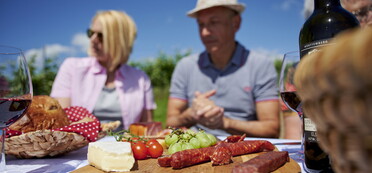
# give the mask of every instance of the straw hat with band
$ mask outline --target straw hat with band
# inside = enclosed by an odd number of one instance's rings
[[[198,1],[195,8],[189,11],[187,14],[190,17],[195,18],[197,17],[197,13],[202,10],[213,7],[221,6],[226,7],[235,11],[239,13],[240,14],[244,11],[245,7],[245,4],[241,3],[240,3],[236,0],[198,0]]]

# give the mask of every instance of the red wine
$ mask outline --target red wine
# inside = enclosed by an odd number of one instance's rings
[[[283,101],[286,105],[288,107],[292,110],[300,114],[302,114],[302,103],[300,99],[297,95],[296,92],[292,91],[290,92],[281,92],[281,97]]]
[[[0,98],[0,128],[3,128],[8,126],[15,122],[17,120],[24,114],[31,103],[31,100],[29,99],[19,99],[9,98],[3,99],[5,98]]]

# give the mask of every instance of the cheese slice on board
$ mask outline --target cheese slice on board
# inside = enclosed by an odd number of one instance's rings
[[[88,150],[88,163],[97,168],[107,172],[114,171],[129,171],[133,166],[135,162],[132,151],[130,142],[103,141],[103,142],[97,141],[99,142],[93,142],[89,143]]]

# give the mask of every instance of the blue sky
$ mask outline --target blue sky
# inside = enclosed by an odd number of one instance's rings
[[[135,61],[156,57],[160,51],[173,55],[177,51],[184,51],[190,49],[195,53],[203,50],[204,48],[200,41],[195,20],[186,16],[186,12],[194,8],[196,0],[0,0],[0,44],[16,46],[24,50],[27,56],[34,55],[39,55],[43,47],[46,55],[56,57],[61,60],[68,56],[86,56],[85,49],[89,43],[85,33],[90,24],[92,18],[98,10],[105,10],[112,9],[125,11],[135,20],[138,30],[138,34],[130,60]],[[305,20],[302,14],[305,5],[303,0],[239,0],[246,5],[246,11],[242,14],[243,22],[236,39],[247,48],[257,50],[272,56],[278,55],[298,49],[298,34]]]

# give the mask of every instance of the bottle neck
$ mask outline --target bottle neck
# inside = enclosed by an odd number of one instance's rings
[[[314,0],[314,9],[321,9],[333,7],[341,6],[340,1],[341,0]]]

